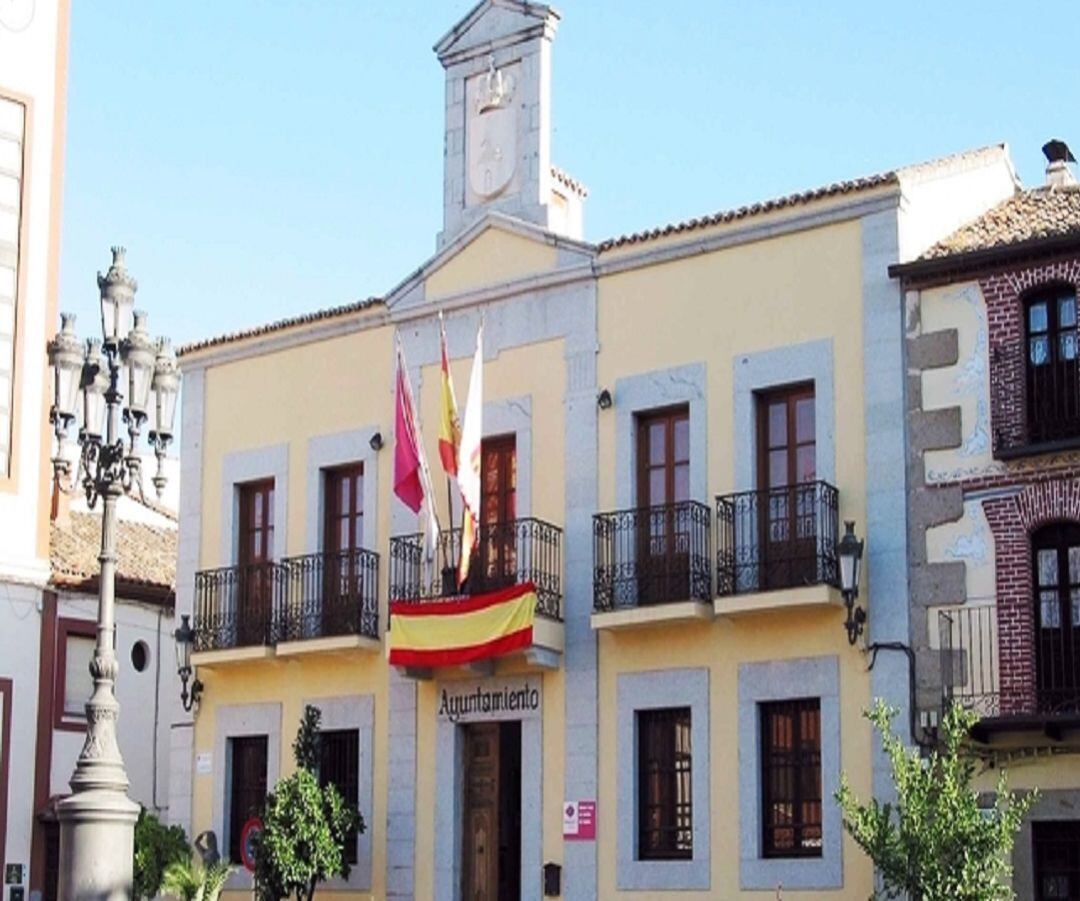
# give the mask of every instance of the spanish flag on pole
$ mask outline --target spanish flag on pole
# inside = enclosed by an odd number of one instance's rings
[[[461,424],[450,369],[446,335],[443,317],[440,310],[439,317],[441,359],[440,425],[438,447],[443,468],[448,478],[456,478],[458,474],[458,456],[461,439]]]
[[[482,345],[483,323],[482,320],[477,333],[477,342],[471,372],[459,452],[457,477],[464,504],[461,547],[458,577],[459,586],[464,584],[468,577],[470,561],[478,542],[478,520],[480,507],[481,481],[482,408],[483,402],[482,373],[483,358]]]
[[[537,596],[535,587],[531,582],[459,600],[434,603],[400,601],[390,604],[390,665],[428,668],[459,665],[500,656],[531,645]]]

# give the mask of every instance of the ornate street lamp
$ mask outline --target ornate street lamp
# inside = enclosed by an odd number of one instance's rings
[[[862,634],[866,618],[865,610],[855,606],[855,600],[858,598],[862,555],[864,542],[855,535],[853,521],[845,521],[845,533],[838,546],[841,589],[847,612],[845,627],[849,643],[854,645],[858,638]]]
[[[55,484],[66,494],[82,488],[91,507],[102,500],[102,530],[96,647],[89,668],[95,686],[86,707],[87,735],[70,782],[72,794],[57,805],[60,826],[59,897],[74,899],[125,899],[131,896],[134,826],[139,807],[127,798],[128,781],[115,734],[119,710],[114,689],[118,666],[114,650],[114,619],[116,504],[122,493],[143,492],[138,444],[142,427],[151,414],[150,442],[159,463],[154,482],[159,498],[166,484],[162,464],[171,439],[180,376],[174,355],[166,339],[155,343],[146,331],[146,314],[132,311],[137,284],[124,267],[124,249],[116,247],[108,273],[98,275],[101,304],[102,340],[91,339],[82,346],[74,331],[74,315],[62,315],[62,328],[49,345],[49,358],[54,374],[54,395],[50,416],[58,444],[53,462]],[[69,428],[81,417],[77,432],[78,468],[73,476],[65,451]],[[121,419],[127,427],[127,441],[120,434]]]

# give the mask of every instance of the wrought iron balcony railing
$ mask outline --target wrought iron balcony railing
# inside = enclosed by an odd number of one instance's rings
[[[266,645],[272,645],[276,640],[276,626],[282,593],[283,567],[278,562],[262,562],[248,565],[227,567],[197,572],[195,576],[194,620],[195,641],[194,649],[198,651]]]
[[[956,702],[974,711],[982,718],[1004,720],[1021,717],[1049,718],[1080,715],[1080,631],[1067,622],[1032,627],[1033,642],[1015,642],[1003,648],[1000,642],[999,611],[995,604],[957,607],[939,612],[938,619],[942,692],[945,705]]]
[[[281,563],[285,569],[285,590],[277,641],[288,641],[319,637],[354,635],[378,638],[378,554],[364,549],[319,553],[284,559]]]
[[[370,551],[360,550],[320,553],[282,560],[196,572],[194,621],[195,651],[274,645],[278,642],[354,634],[378,638],[378,607],[377,603],[378,555]]]
[[[717,497],[717,595],[722,596],[776,590],[816,584],[838,585],[838,490],[825,481],[813,481],[785,487],[743,492]]]
[[[598,612],[690,600],[711,601],[710,544],[711,515],[707,506],[698,502],[686,501],[672,504],[598,514],[593,517],[594,551],[594,610]]]
[[[535,518],[522,518],[502,523],[481,525],[477,550],[470,562],[468,581],[459,591],[457,584],[457,570],[461,549],[461,529],[442,530],[432,562],[426,563],[423,533],[391,537],[390,543],[390,600],[423,602],[482,593],[529,582],[535,585],[537,593],[536,613],[561,621],[562,528]]]

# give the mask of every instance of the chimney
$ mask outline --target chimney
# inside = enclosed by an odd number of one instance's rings
[[[1069,186],[1077,184],[1077,180],[1068,164],[1077,162],[1066,143],[1058,139],[1052,139],[1043,146],[1042,150],[1047,160],[1046,175],[1046,185],[1052,188]]]

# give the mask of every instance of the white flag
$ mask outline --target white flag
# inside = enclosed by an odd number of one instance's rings
[[[477,335],[477,341],[470,378],[460,444],[457,477],[464,504],[461,550],[458,579],[461,586],[468,577],[470,559],[478,540],[478,523],[481,489],[481,456],[483,396],[482,377],[483,356],[482,347],[483,322],[481,322]]]

